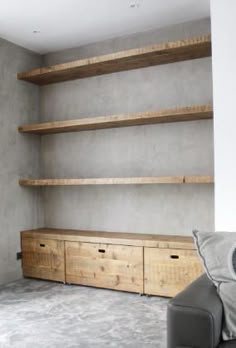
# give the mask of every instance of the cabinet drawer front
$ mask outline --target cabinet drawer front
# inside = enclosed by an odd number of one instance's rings
[[[143,248],[141,247],[126,246],[120,245],[101,244],[77,242],[65,242],[66,254],[66,280],[68,283],[72,283],[112,289],[143,293]]]
[[[144,248],[144,292],[148,294],[172,297],[181,291],[194,280],[203,273],[203,269],[196,251],[194,250],[165,249],[149,248]]]
[[[60,281],[65,281],[64,253],[64,241],[50,240],[43,239],[23,238],[22,241],[22,247],[23,259],[22,263],[24,276],[31,277],[53,280]]]

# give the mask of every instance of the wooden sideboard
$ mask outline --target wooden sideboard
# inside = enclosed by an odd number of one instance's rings
[[[165,296],[170,297],[174,296],[200,275],[203,271],[192,237],[163,235],[105,232],[73,230],[51,229],[45,229],[30,230],[21,232],[22,253],[23,257],[22,263],[24,277],[38,278],[68,283],[127,291],[143,294]]]

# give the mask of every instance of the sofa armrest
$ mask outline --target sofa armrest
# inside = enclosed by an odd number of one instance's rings
[[[168,306],[167,320],[168,348],[216,348],[221,340],[222,321],[223,311],[222,304],[215,287],[207,277],[205,274],[186,287],[186,289],[171,300]]]

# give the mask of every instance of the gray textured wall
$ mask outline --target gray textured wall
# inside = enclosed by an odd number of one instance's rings
[[[102,130],[44,136],[42,140],[41,163],[44,177],[106,177],[205,174],[213,175],[213,134],[212,121],[203,121]],[[212,185],[145,185],[141,186],[117,186],[44,188],[45,222],[48,227],[80,228],[113,231],[123,231],[151,233],[190,234],[193,227],[209,230],[214,228],[213,198],[214,193]],[[157,110],[161,108],[210,103],[212,102],[212,87],[211,58],[205,58],[191,61],[165,65],[66,82],[47,86],[41,88],[40,114],[43,120],[63,120],[91,116]],[[208,19],[195,22],[183,24],[107,41],[61,52],[50,54],[44,57],[44,64],[51,64],[160,42],[210,33],[210,23]]]
[[[23,123],[38,121],[39,88],[24,82],[17,81],[16,76],[17,72],[31,69],[40,66],[41,57],[4,40],[0,39],[0,146],[0,196],[1,200],[0,207],[0,284],[21,277],[21,265],[20,261],[16,261],[16,252],[20,250],[20,236],[19,231],[26,228],[38,227],[42,222],[42,214],[40,202],[39,191],[24,189],[18,186],[18,181],[19,177],[38,176],[39,171],[39,153],[40,139],[32,136],[22,136],[17,131],[17,126]]]

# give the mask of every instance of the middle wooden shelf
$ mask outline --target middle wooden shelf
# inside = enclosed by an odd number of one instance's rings
[[[193,176],[169,176],[147,177],[135,177],[113,178],[88,178],[66,179],[22,179],[18,181],[21,186],[66,186],[105,185],[127,185],[160,184],[211,184],[215,182],[213,176],[199,175]]]
[[[72,120],[41,123],[35,124],[23,125],[18,128],[19,132],[37,134],[45,134],[69,132],[82,131],[90,130],[111,128],[143,125],[174,122],[187,121],[210,119],[213,118],[213,110],[211,105],[203,105],[199,106],[192,106],[175,108],[156,111],[137,113],[95,117],[84,118]]]

